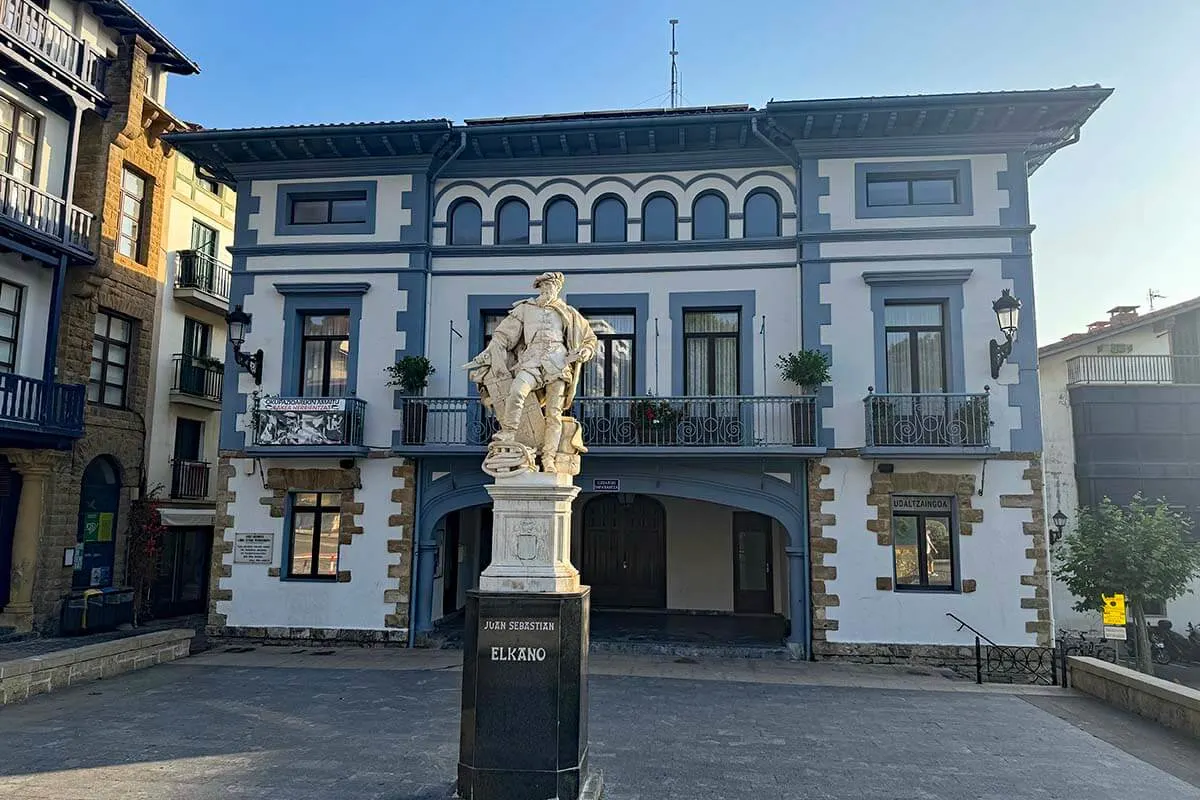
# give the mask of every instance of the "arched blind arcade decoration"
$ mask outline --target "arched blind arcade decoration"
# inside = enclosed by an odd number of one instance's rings
[[[519,199],[510,199],[505,201],[500,205],[497,215],[497,231],[496,240],[497,244],[529,244],[529,210],[527,205]]]
[[[558,198],[549,203],[546,208],[543,225],[543,241],[550,244],[567,243],[574,243],[578,241],[578,213],[574,202],[567,198]]]
[[[482,213],[479,204],[470,199],[461,199],[453,205],[450,214],[449,234],[448,238],[451,245],[480,245],[482,241]]]
[[[625,204],[617,197],[606,197],[597,202],[594,208],[592,218],[592,242],[625,242],[627,238],[627,212]]]
[[[726,200],[721,195],[714,193],[706,193],[697,198],[693,207],[692,238],[698,240],[723,239],[727,237],[728,223],[728,212]]]
[[[673,199],[665,195],[657,195],[647,200],[643,208],[642,237],[643,241],[673,241],[677,239],[677,210]]]
[[[758,190],[748,195],[744,208],[744,238],[753,238],[776,237],[780,235],[780,214],[778,201],[773,194],[765,190]]]

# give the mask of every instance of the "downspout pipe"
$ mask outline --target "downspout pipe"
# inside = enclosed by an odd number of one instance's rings
[[[413,479],[414,509],[413,524],[411,532],[410,593],[408,619],[408,648],[415,647],[417,627],[416,613],[418,593],[424,589],[419,582],[421,551],[419,540],[422,522],[421,498],[422,494],[421,465],[420,459],[414,459]],[[428,338],[430,334],[429,320],[432,309],[431,282],[433,225],[436,181],[445,169],[467,148],[467,133],[463,129],[459,133],[459,144],[453,152],[428,178],[428,199],[426,206],[427,254],[425,264],[425,301],[424,305],[426,342],[423,343],[423,350],[428,353]]]

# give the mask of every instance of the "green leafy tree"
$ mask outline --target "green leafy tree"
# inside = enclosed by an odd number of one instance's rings
[[[1080,509],[1077,524],[1056,549],[1057,576],[1078,600],[1074,606],[1077,611],[1101,611],[1103,606],[1102,595],[1125,594],[1128,609],[1132,614],[1137,642],[1138,666],[1141,671],[1153,674],[1145,615],[1145,602],[1149,599],[1168,601],[1187,593],[1190,581],[1200,573],[1200,547],[1185,540],[1192,523],[1187,517],[1171,510],[1164,500],[1149,502],[1138,493],[1124,509],[1105,497],[1099,505]]]

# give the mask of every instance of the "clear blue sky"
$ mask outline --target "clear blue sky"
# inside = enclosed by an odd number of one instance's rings
[[[462,118],[664,105],[668,81],[669,17],[677,16],[684,100],[693,105],[827,97],[1041,88],[1100,83],[1117,91],[1084,128],[1082,142],[1057,153],[1031,180],[1040,343],[1047,343],[1103,317],[1105,309],[1117,304],[1145,304],[1151,286],[1168,297],[1158,307],[1200,294],[1200,161],[1194,148],[1200,126],[1200,3],[1195,0],[849,0],[635,1],[463,0],[454,4],[413,0],[133,0],[140,11],[202,67],[201,75],[169,81],[169,105],[181,117],[212,127],[437,117]]]

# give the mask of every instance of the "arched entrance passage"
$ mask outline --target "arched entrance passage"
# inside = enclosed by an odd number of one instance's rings
[[[591,586],[593,607],[628,608],[664,608],[666,604],[666,513],[661,503],[644,495],[606,494],[588,500],[582,511],[582,541],[580,570],[585,584]]]
[[[119,465],[110,456],[99,456],[89,463],[83,475],[78,516],[76,551],[72,584],[73,589],[112,586],[114,578],[115,554],[115,539],[121,486]]]

